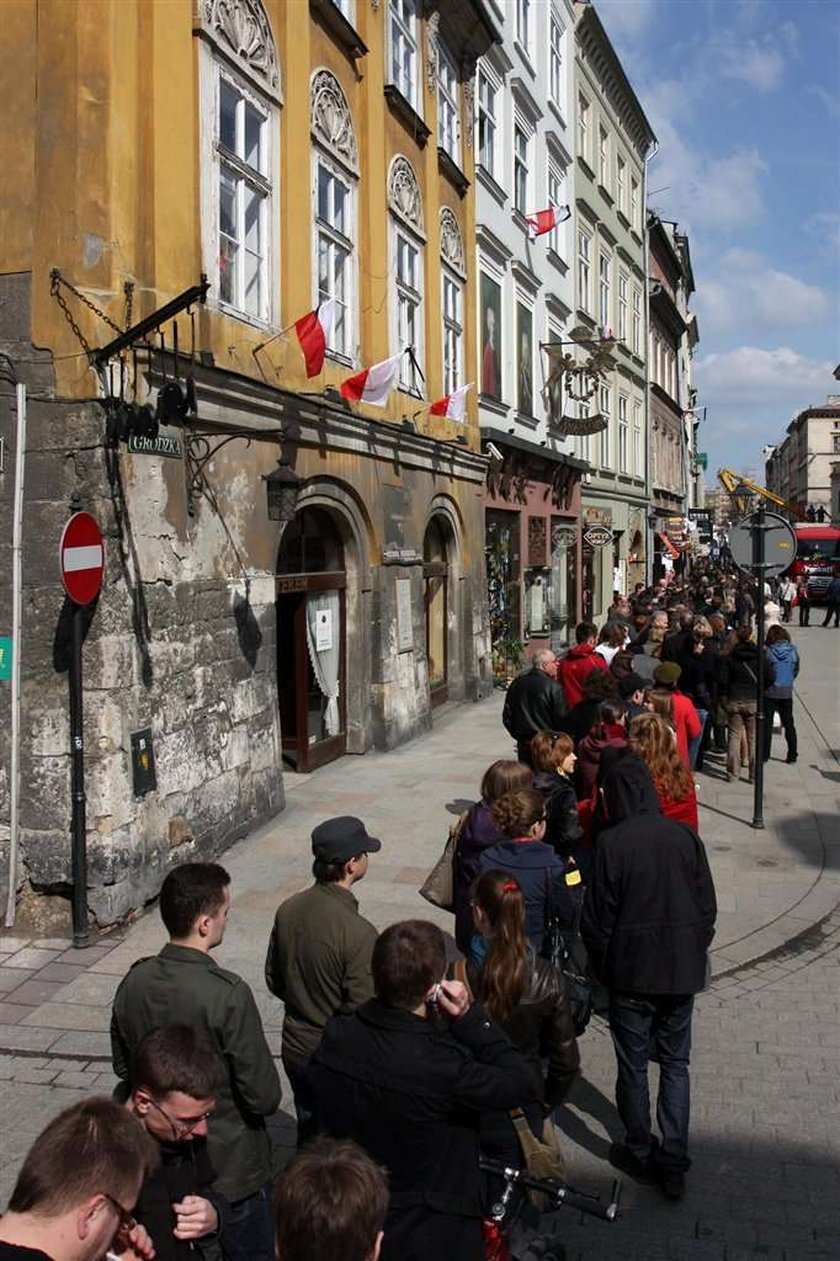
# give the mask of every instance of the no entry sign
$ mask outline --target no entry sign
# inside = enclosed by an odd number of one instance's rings
[[[102,536],[97,522],[88,512],[78,512],[69,519],[62,534],[59,551],[61,578],[68,597],[78,605],[86,605],[93,601],[101,589],[104,566],[104,553]]]

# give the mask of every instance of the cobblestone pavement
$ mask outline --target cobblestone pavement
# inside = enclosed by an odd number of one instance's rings
[[[714,872],[720,907],[711,990],[698,999],[692,1069],[694,1166],[686,1200],[676,1206],[625,1179],[624,1214],[612,1227],[563,1211],[552,1220],[573,1261],[582,1258],[692,1259],[793,1261],[840,1256],[838,1177],[840,1018],[840,836],[838,832],[840,636],[815,628],[793,632],[804,652],[795,713],[800,734],[800,762],[790,767],[780,760],[780,736],[768,769],[764,832],[751,829],[751,790],[746,782],[726,784],[715,758],[699,779],[701,828]],[[254,988],[272,1046],[278,1053],[282,1007],[266,993],[262,977],[263,948],[277,902],[309,882],[308,836],[314,823],[333,813],[359,813],[384,844],[359,892],[363,912],[380,926],[406,916],[426,916],[451,929],[451,918],[419,900],[416,888],[440,850],[448,824],[474,798],[485,765],[511,749],[500,727],[501,696],[437,713],[434,732],[390,754],[347,758],[308,777],[287,776],[287,808],[279,818],[233,847],[224,859],[233,877],[234,912],[218,962],[245,975]],[[50,1116],[84,1094],[112,1089],[107,1031],[113,990],[133,960],[158,949],[164,939],[156,912],[83,951],[71,950],[63,939],[30,940],[10,933],[0,939],[0,1203],[5,1203],[22,1156]],[[612,1174],[604,1158],[618,1122],[612,1104],[614,1061],[607,1029],[596,1016],[582,1043],[583,1074],[563,1115],[572,1181],[608,1190]],[[280,1160],[294,1143],[293,1121],[282,1111],[274,1127]]]

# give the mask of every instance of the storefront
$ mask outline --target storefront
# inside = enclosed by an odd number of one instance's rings
[[[645,582],[646,547],[645,542],[646,518],[644,508],[619,499],[601,497],[588,491],[582,504],[582,550],[583,618],[602,625],[616,593],[631,594],[638,584]]]

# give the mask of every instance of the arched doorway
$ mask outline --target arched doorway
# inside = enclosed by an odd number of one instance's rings
[[[424,601],[427,663],[431,704],[433,708],[448,699],[448,625],[450,594],[449,587],[449,546],[451,530],[447,521],[439,513],[429,521],[424,538]]]
[[[346,753],[345,653],[346,649],[345,597],[346,583],[343,546],[335,520],[327,510],[305,506],[285,529],[279,552],[276,582],[277,647],[277,678],[284,762],[299,772],[307,772]]]

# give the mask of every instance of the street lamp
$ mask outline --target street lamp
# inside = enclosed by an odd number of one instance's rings
[[[289,465],[281,461],[277,469],[264,476],[267,492],[267,510],[269,520],[285,523],[289,523],[295,518],[298,500],[304,482]]]

